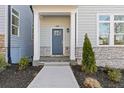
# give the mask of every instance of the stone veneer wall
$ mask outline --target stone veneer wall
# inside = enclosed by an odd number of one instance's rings
[[[0,34],[0,53],[4,53],[5,55],[5,35]]]
[[[51,53],[51,48],[49,47],[40,47],[40,56],[51,56],[50,51]],[[68,56],[69,56],[70,52],[70,48],[69,47],[65,47],[65,54],[63,55]]]
[[[65,47],[65,56],[69,56],[70,54],[70,47]]]
[[[50,56],[50,47],[40,47],[40,56]]]
[[[124,47],[94,47],[93,49],[95,54],[96,60],[97,65],[100,66],[105,66],[106,65],[117,68],[124,68]],[[78,63],[81,64],[82,53],[82,49],[83,48],[80,47],[76,48],[76,58]]]

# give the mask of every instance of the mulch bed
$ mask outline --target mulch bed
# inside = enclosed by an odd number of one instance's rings
[[[18,66],[16,65],[12,65],[8,67],[7,68],[7,69],[1,72],[0,73],[0,87],[3,88],[26,88],[38,73],[42,68],[44,66],[38,66],[36,67],[30,66],[25,70],[20,70],[22,71],[18,70]]]
[[[92,74],[88,75],[90,74],[85,74],[85,73],[81,71],[81,66],[77,65],[73,66],[71,66],[73,72],[76,78],[78,83],[81,88],[85,88],[84,87],[83,83],[86,77],[91,77],[97,79],[100,83],[103,88],[124,88],[124,68],[122,71],[121,69],[122,77],[121,81],[117,83],[118,82],[114,82],[108,79],[107,73],[105,72],[105,68],[101,67],[98,67],[98,71],[96,73]]]

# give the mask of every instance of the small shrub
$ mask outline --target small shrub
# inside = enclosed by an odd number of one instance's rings
[[[112,68],[111,69],[109,65],[105,65],[105,70],[104,68],[105,73],[109,73],[107,72],[113,69]]]
[[[0,54],[0,71],[6,69],[6,68],[8,65],[5,59],[5,56],[2,54]]]
[[[20,59],[19,66],[19,70],[25,70],[29,65],[29,61],[27,57],[24,57]]]
[[[93,73],[97,71],[96,61],[95,60],[95,56],[93,51],[92,46],[87,34],[85,34],[85,37],[83,47],[82,60],[83,58],[82,63],[82,70],[83,70],[87,73]]]
[[[116,69],[112,69],[108,71],[108,75],[109,79],[113,81],[118,82],[121,80],[122,74],[120,71],[121,70]]]
[[[86,88],[102,88],[99,82],[98,80],[97,82],[97,80],[90,77],[86,78],[83,84]]]

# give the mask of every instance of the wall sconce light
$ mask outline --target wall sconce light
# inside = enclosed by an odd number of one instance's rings
[[[71,32],[70,31],[69,27],[68,29],[67,27],[67,33]]]

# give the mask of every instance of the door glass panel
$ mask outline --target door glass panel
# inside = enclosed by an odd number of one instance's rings
[[[61,31],[59,30],[55,30],[54,32],[54,36],[61,36]]]

